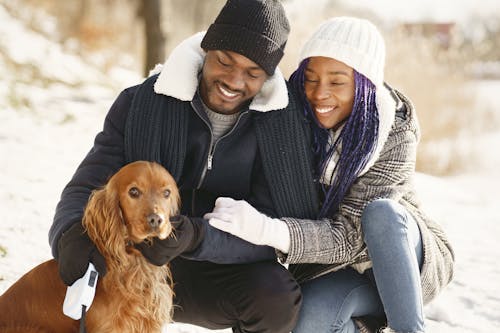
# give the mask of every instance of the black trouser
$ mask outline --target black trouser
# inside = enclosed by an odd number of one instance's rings
[[[175,297],[174,302],[174,321],[187,323],[211,329],[222,329],[232,327],[234,332],[250,332],[289,333],[293,328],[297,320],[302,298],[299,285],[288,271],[278,263],[274,261],[235,265],[223,265],[200,261],[193,261],[177,258],[171,262],[171,267],[174,284]]]

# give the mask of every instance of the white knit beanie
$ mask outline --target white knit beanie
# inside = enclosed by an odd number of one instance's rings
[[[332,58],[342,62],[346,64],[365,76],[377,87],[383,85],[384,75],[385,51],[385,43],[383,37],[374,24],[367,20],[353,17],[335,17],[324,22],[320,26],[303,46],[300,54],[299,63],[304,59],[315,56],[320,56]]]

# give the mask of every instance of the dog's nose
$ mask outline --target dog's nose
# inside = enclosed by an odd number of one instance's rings
[[[163,222],[163,217],[155,213],[153,213],[147,216],[147,221],[150,227],[154,229],[158,228]]]

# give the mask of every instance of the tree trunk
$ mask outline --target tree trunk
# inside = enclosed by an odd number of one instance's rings
[[[140,0],[139,14],[144,23],[146,51],[143,72],[145,76],[148,76],[150,70],[153,69],[156,64],[163,63],[165,55],[165,38],[161,28],[161,0]]]

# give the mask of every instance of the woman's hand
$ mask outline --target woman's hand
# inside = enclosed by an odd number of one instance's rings
[[[278,219],[273,219],[259,212],[247,202],[243,200],[237,201],[231,198],[223,197],[219,197],[216,201],[213,211],[204,215],[204,218],[209,220],[210,225],[216,228],[234,235],[256,245],[264,245],[271,246],[285,253],[288,252],[290,245],[290,237],[288,228],[285,222]]]

